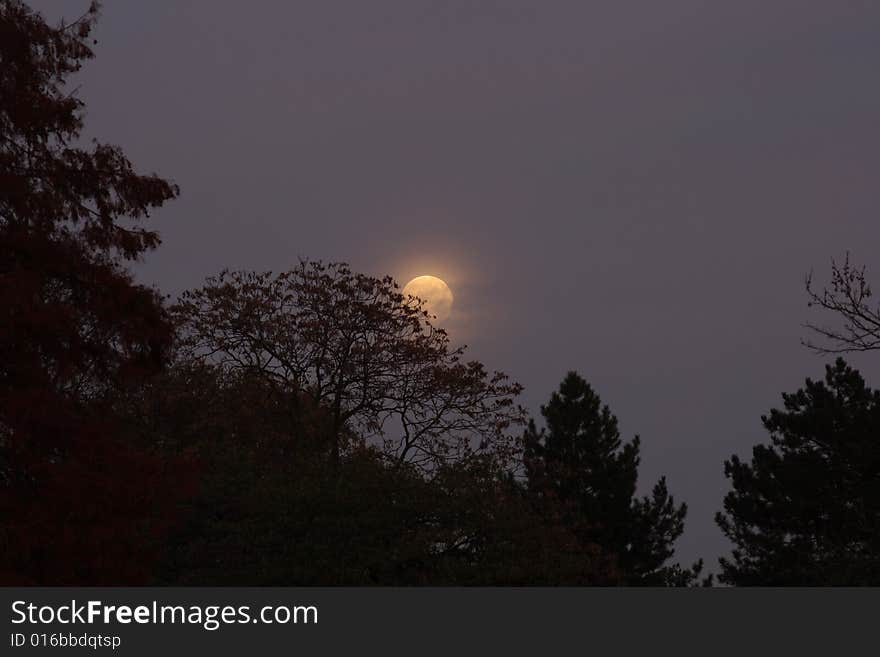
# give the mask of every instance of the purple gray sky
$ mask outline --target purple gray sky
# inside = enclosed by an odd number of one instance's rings
[[[526,386],[523,403],[535,412],[570,368],[586,376],[619,417],[624,434],[643,436],[642,487],[666,473],[672,492],[691,506],[686,531],[678,546],[681,559],[714,559],[729,548],[711,519],[727,489],[721,462],[766,438],[759,417],[808,376],[821,377],[824,360],[799,345],[809,318],[802,278],[813,266],[824,281],[831,257],[851,256],[880,276],[875,250],[880,232],[880,123],[880,4],[869,0],[531,0],[305,0],[281,2],[214,0],[107,1],[97,33],[96,58],[78,77],[92,135],[122,146],[139,169],[158,172],[181,185],[182,196],[154,216],[165,243],[138,268],[139,277],[173,295],[225,267],[282,270],[301,257],[348,261],[358,270],[406,279],[428,273],[447,279],[457,298],[449,332],[489,366],[505,370]],[[77,17],[87,0],[32,1],[50,19]],[[880,386],[880,357],[851,359]]]

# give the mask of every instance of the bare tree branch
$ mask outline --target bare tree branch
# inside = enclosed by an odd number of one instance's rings
[[[872,291],[865,274],[865,267],[857,268],[851,264],[848,252],[842,265],[832,260],[832,275],[830,285],[819,290],[814,287],[812,271],[805,279],[805,287],[809,297],[808,307],[816,307],[834,314],[839,323],[835,326],[810,323],[804,324],[819,340],[802,339],[802,344],[819,354],[831,354],[880,350],[880,305],[872,305]]]

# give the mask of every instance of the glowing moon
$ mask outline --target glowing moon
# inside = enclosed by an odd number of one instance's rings
[[[402,290],[404,297],[410,296],[415,297],[425,302],[422,307],[431,315],[436,317],[436,322],[443,322],[450,316],[454,298],[449,286],[441,279],[430,275],[423,275],[412,279]]]

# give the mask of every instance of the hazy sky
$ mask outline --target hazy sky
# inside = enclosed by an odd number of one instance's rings
[[[691,506],[679,557],[714,559],[728,547],[711,519],[728,487],[721,462],[767,438],[759,418],[808,376],[821,377],[824,360],[798,345],[809,318],[802,278],[812,266],[824,281],[830,259],[849,251],[880,278],[877,258],[880,152],[880,3],[869,0],[533,0],[357,0],[237,1],[108,1],[97,34],[97,57],[78,77],[92,135],[122,146],[138,168],[168,176],[181,186],[182,196],[154,216],[165,242],[138,270],[141,278],[175,294],[225,267],[282,270],[301,257],[348,261],[358,270],[406,279],[426,272],[447,279],[457,298],[449,332],[489,366],[505,370],[526,386],[524,403],[535,412],[570,368],[585,376],[619,417],[624,434],[643,437],[642,487],[666,473],[672,492]],[[87,0],[33,1],[51,19],[78,16]],[[880,387],[880,356],[853,360]]]

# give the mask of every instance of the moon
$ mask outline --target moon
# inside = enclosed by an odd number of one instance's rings
[[[424,302],[423,307],[430,315],[435,316],[438,323],[442,322],[448,319],[451,313],[454,298],[451,289],[442,279],[429,275],[422,275],[410,280],[402,290],[404,297],[410,296],[418,298]]]

